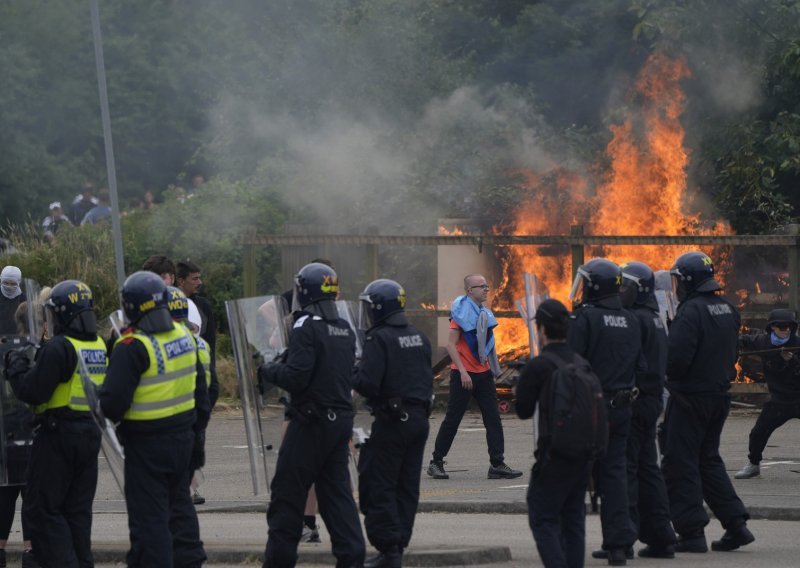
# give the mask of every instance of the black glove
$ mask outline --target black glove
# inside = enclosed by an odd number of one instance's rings
[[[267,370],[270,365],[263,365],[258,368],[257,377],[257,387],[261,395],[263,396],[270,392],[276,385],[268,380],[268,374]]]
[[[30,367],[30,361],[26,352],[28,348],[20,348],[18,349],[10,349],[5,355],[4,362],[4,366],[6,374],[6,379],[16,377],[27,372]]]
[[[195,432],[194,443],[190,463],[190,470],[194,471],[203,467],[205,463],[205,431]]]

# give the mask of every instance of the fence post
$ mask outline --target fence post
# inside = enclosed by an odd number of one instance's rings
[[[371,282],[379,278],[379,245],[375,244],[366,244],[367,266],[367,270],[368,282]],[[368,228],[367,233],[369,235],[378,235],[378,228],[373,226]]]
[[[787,251],[788,257],[789,303],[789,307],[797,313],[800,306],[800,247],[798,243],[800,239],[800,224],[789,224],[786,229],[788,234],[795,236],[795,243],[789,246]]]
[[[571,244],[572,268],[572,279],[574,280],[578,269],[584,262],[584,248],[583,244]],[[584,225],[572,225],[570,228],[570,236],[584,236]]]

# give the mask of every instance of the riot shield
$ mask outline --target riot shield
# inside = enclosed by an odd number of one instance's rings
[[[674,319],[677,309],[679,303],[673,291],[672,284],[672,278],[670,272],[666,270],[655,271],[655,297],[659,307],[659,315],[668,334],[668,324]]]
[[[4,375],[0,381],[0,457],[0,486],[21,485],[25,483],[25,474],[33,438],[32,427],[34,416],[29,406],[16,398],[9,382],[4,379]],[[33,358],[33,349],[27,337],[6,335],[0,337],[0,368],[4,363],[6,354],[9,350],[31,348],[30,358]]]
[[[121,337],[123,328],[127,327],[127,323],[122,309],[119,309],[112,312],[108,317],[109,322],[111,326],[115,338]]]
[[[23,320],[27,323],[24,332],[29,337],[31,344],[38,345],[42,343],[46,337],[47,332],[45,324],[45,316],[44,303],[47,298],[43,298],[42,290],[38,283],[31,279],[24,279],[24,283],[26,298],[26,316]]]
[[[116,435],[115,427],[111,421],[105,418],[100,407],[97,392],[97,385],[93,382],[82,353],[79,353],[78,359],[80,375],[90,412],[101,433],[101,450],[106,460],[110,470],[123,496],[124,496],[124,451]]]
[[[266,451],[267,445],[264,440],[264,428],[262,424],[262,413],[264,402],[258,388],[257,368],[254,356],[258,353],[264,362],[269,362],[284,351],[288,345],[287,321],[288,311],[285,300],[280,296],[263,296],[252,298],[225,301],[225,305],[229,324],[232,348],[235,361],[247,439],[254,495],[269,493],[269,476],[266,461]]]
[[[359,307],[357,302],[345,300],[337,300],[336,303],[337,310],[340,318],[345,320],[349,324],[355,335],[356,339],[356,359],[361,359],[364,337],[364,330],[359,328],[357,316],[359,313]]]

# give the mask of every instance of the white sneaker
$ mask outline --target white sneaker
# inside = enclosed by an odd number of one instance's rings
[[[299,542],[304,543],[320,543],[321,539],[317,528],[312,529],[305,525],[304,525],[300,540]]]
[[[760,468],[758,464],[749,463],[734,475],[736,479],[748,479],[760,475]]]

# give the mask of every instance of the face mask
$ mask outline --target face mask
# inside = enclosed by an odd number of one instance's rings
[[[21,288],[17,285],[9,285],[3,284],[0,288],[0,290],[5,298],[11,299],[15,298],[21,294]]]
[[[791,337],[792,336],[789,336],[785,338],[781,338],[776,335],[775,332],[771,332],[770,335],[770,339],[773,346],[781,346],[787,343]]]

